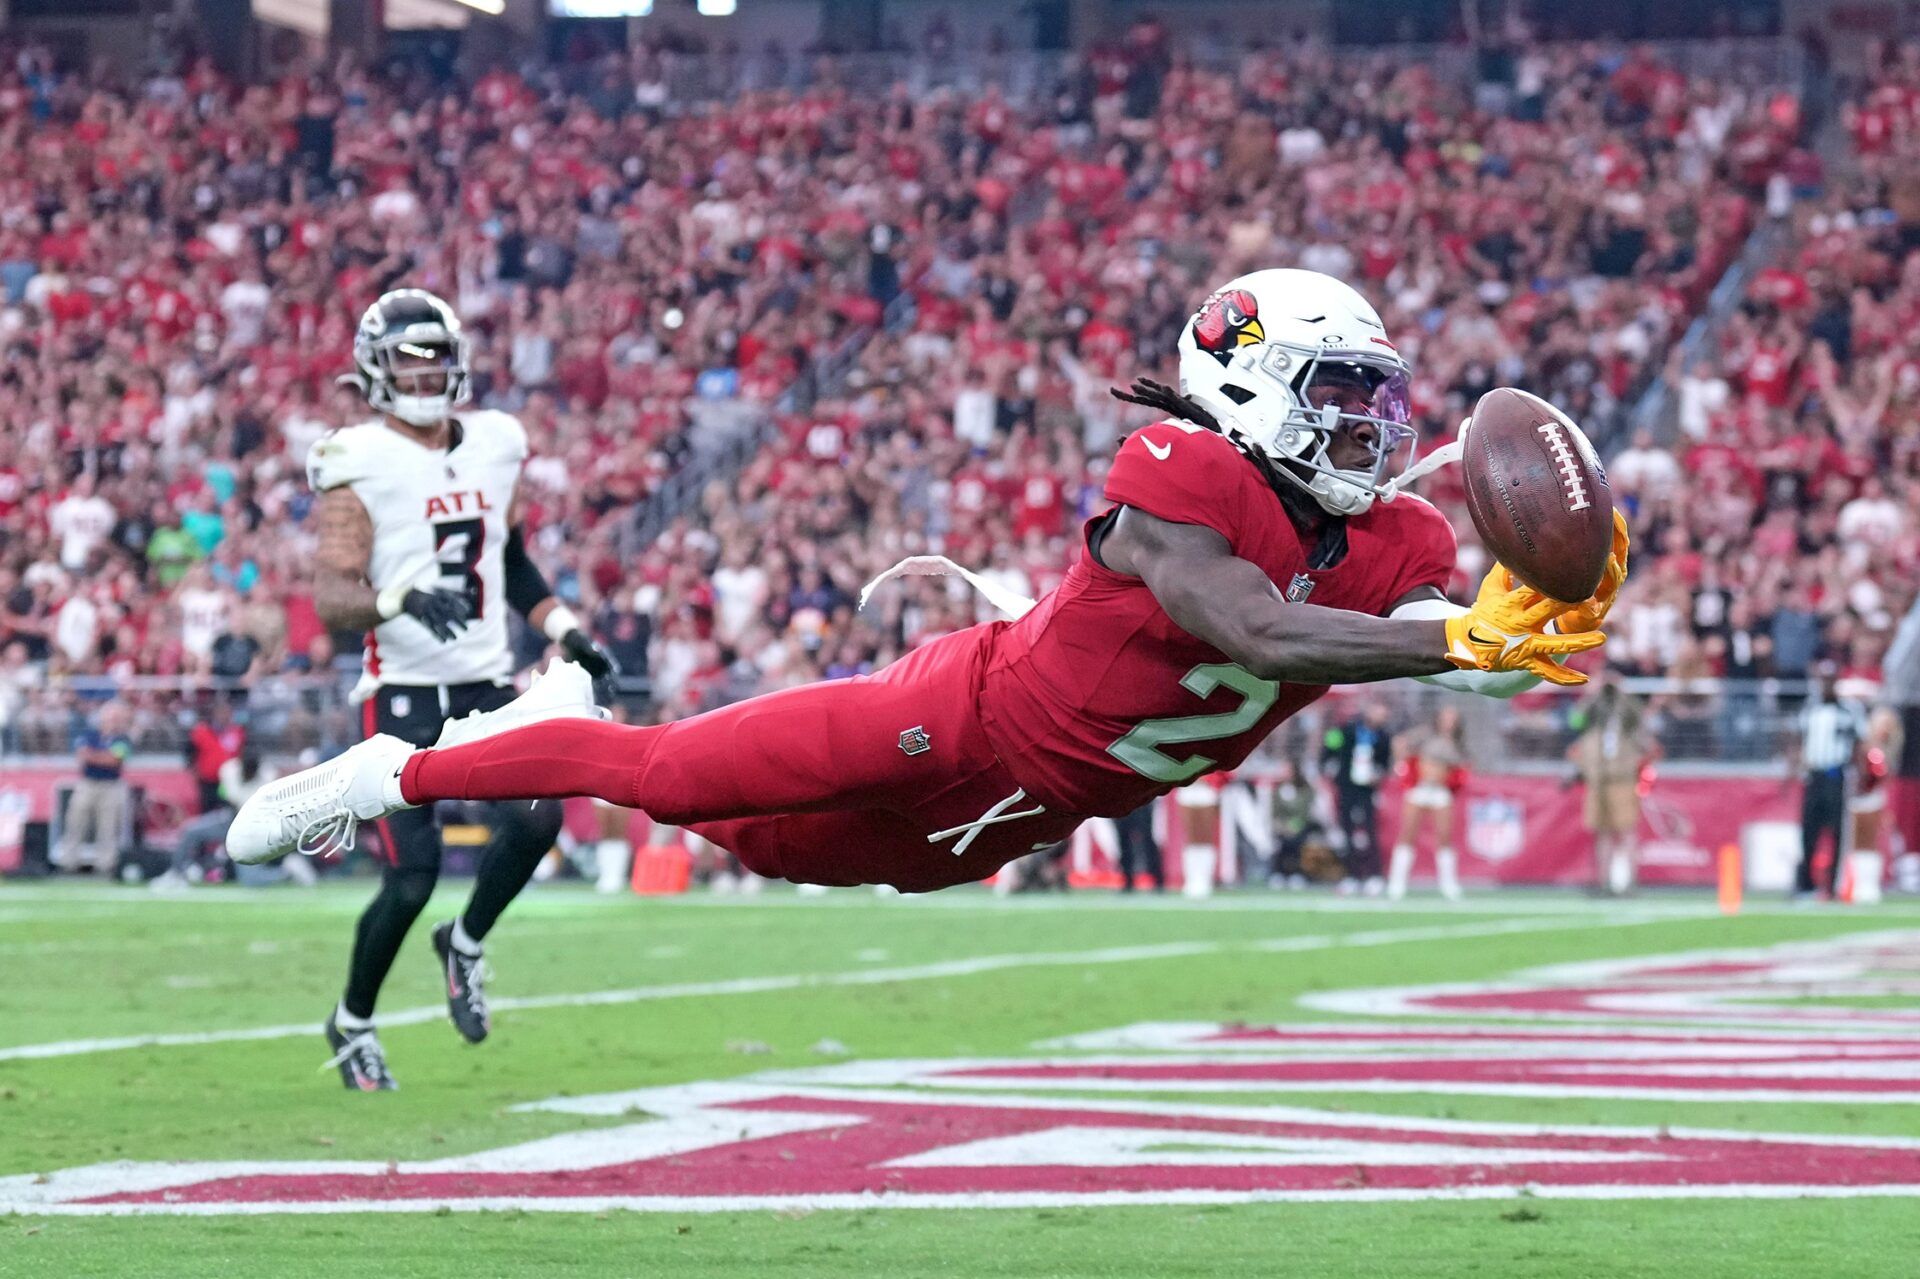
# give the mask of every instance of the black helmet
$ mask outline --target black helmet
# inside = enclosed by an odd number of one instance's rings
[[[471,394],[467,347],[458,317],[441,298],[420,289],[400,289],[384,294],[364,312],[354,338],[355,380],[371,406],[417,426],[431,426],[444,419]],[[439,376],[439,388],[422,393],[410,385],[420,378]]]

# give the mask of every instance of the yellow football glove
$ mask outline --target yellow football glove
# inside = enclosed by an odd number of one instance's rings
[[[1587,683],[1585,674],[1566,668],[1553,659],[1598,647],[1606,638],[1599,632],[1545,635],[1541,630],[1571,607],[1527,588],[1499,591],[1495,575],[1506,571],[1497,567],[1483,583],[1479,598],[1468,612],[1446,620],[1447,659],[1458,668],[1497,672],[1526,671],[1557,685],[1571,686]]]
[[[1613,539],[1606,570],[1599,587],[1594,595],[1557,619],[1556,628],[1563,634],[1597,631],[1610,611],[1627,576],[1630,540],[1626,518],[1617,508],[1614,513]]]
[[[1607,564],[1600,586],[1592,597],[1571,607],[1555,620],[1555,630],[1562,634],[1574,634],[1598,630],[1611,610],[1626,579],[1630,545],[1630,537],[1626,517],[1616,508],[1613,519],[1613,536]],[[1483,580],[1479,597],[1482,601],[1523,587],[1504,565],[1497,562]]]

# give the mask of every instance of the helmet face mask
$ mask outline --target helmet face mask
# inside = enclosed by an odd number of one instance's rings
[[[1310,362],[1296,380],[1296,392],[1302,403],[1283,420],[1280,435],[1284,450],[1290,435],[1295,443],[1284,460],[1276,458],[1282,472],[1301,482],[1329,513],[1351,515],[1367,509],[1373,499],[1386,493],[1388,482],[1412,462],[1418,436],[1411,426],[1407,374],[1400,369],[1324,357]]]
[[[470,394],[467,346],[459,321],[444,301],[422,290],[406,289],[385,294],[364,313],[355,337],[354,350],[357,377],[370,406],[415,426],[430,427],[444,421]]]
[[[1330,276],[1308,271],[1276,268],[1237,278],[1209,297],[1183,331],[1179,342],[1181,391],[1210,412],[1228,436],[1263,455],[1332,515],[1350,516],[1366,511],[1377,497],[1392,497],[1391,480],[1412,461],[1415,433],[1409,426],[1408,365],[1387,337],[1377,314],[1355,290]]]

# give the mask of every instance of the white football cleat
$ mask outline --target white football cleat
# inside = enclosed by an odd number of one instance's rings
[[[526,691],[496,710],[475,712],[446,722],[434,744],[435,749],[466,744],[494,736],[510,729],[547,720],[566,718],[609,719],[611,713],[595,704],[592,678],[577,664],[555,658],[543,672],[535,673]]]
[[[226,836],[227,854],[238,864],[258,864],[295,852],[311,856],[353,849],[358,822],[379,818],[408,806],[400,798],[399,773],[416,747],[391,735],[378,734],[352,747],[333,759],[263,786],[240,807]]]

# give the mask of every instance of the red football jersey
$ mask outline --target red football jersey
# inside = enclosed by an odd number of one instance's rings
[[[982,720],[996,753],[1028,793],[1055,811],[1114,817],[1211,771],[1235,768],[1281,722],[1325,693],[1327,686],[1278,683],[1258,678],[1173,622],[1142,581],[1107,570],[1088,552],[1081,555],[1060,586],[1000,633],[983,681]],[[1257,565],[1290,599],[1378,616],[1419,586],[1444,587],[1454,568],[1455,538],[1443,515],[1416,496],[1378,503],[1348,522],[1348,551],[1336,566],[1315,572],[1282,503],[1253,465],[1223,435],[1169,421],[1136,432],[1121,445],[1106,482],[1105,497],[1166,520],[1212,527],[1227,539],[1234,554]]]

